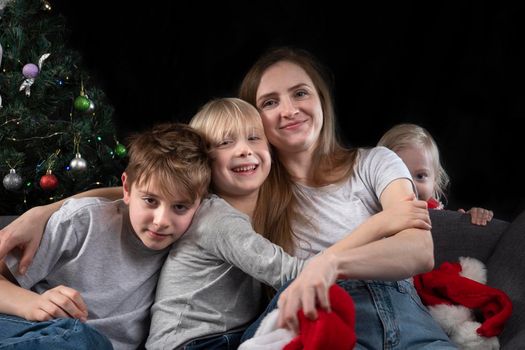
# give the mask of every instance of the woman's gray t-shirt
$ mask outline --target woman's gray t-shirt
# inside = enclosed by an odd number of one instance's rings
[[[315,188],[298,184],[300,192],[298,207],[298,214],[304,216],[306,222],[300,221],[294,222],[294,230],[298,238],[298,247],[294,255],[304,259],[316,254],[337,242],[346,236],[369,217],[382,210],[379,197],[388,184],[397,179],[406,178],[412,181],[410,173],[403,161],[392,151],[382,146],[365,149],[360,149],[353,175],[347,180],[342,183]]]

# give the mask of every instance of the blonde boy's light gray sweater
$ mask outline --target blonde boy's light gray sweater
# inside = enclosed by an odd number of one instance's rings
[[[261,291],[261,283],[265,283],[277,289],[288,280],[294,278],[303,267],[305,261],[289,256],[278,246],[271,243],[253,230],[249,217],[232,207],[222,199],[216,196],[212,196],[202,203],[188,231],[173,247],[163,267],[157,288],[156,299],[152,309],[152,319],[150,332],[146,347],[150,349],[174,349],[190,341],[244,328],[260,313]]]

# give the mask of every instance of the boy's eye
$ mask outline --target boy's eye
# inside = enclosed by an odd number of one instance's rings
[[[188,207],[185,205],[181,204],[177,204],[173,206],[175,212],[180,214],[181,213],[186,213],[184,212],[188,211]]]
[[[154,205],[156,204],[156,200],[154,198],[148,197],[144,197],[143,199],[146,204],[150,205]]]

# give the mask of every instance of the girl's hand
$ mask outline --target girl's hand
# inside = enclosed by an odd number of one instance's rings
[[[458,210],[459,212],[469,214],[471,215],[471,223],[477,225],[486,226],[488,222],[492,221],[493,215],[493,211],[487,209],[476,207],[474,207],[469,210],[465,212],[465,210],[461,209]]]
[[[25,318],[28,320],[37,321],[44,321],[57,318],[76,318],[86,322],[88,314],[87,307],[82,298],[79,292],[74,289],[61,285],[46,291],[44,293],[33,298],[27,303],[25,303],[26,309],[23,313]]]
[[[382,234],[386,237],[393,235],[406,229],[413,228],[427,230],[431,230],[431,223],[426,201],[418,200],[415,199],[415,195],[412,194],[397,204],[393,205],[377,214],[375,215],[380,215],[382,220]]]

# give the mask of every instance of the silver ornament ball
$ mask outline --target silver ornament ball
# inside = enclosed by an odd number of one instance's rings
[[[81,157],[80,153],[77,153],[74,159],[71,160],[70,165],[70,169],[75,172],[81,172],[86,170],[87,168],[87,161]]]
[[[11,191],[15,191],[21,188],[21,187],[23,183],[22,177],[18,174],[17,174],[15,169],[10,169],[10,173],[6,175],[3,179],[3,184],[6,189]]]
[[[95,106],[94,102],[90,100],[90,103],[88,109],[84,112],[87,114],[93,113],[95,110]]]

